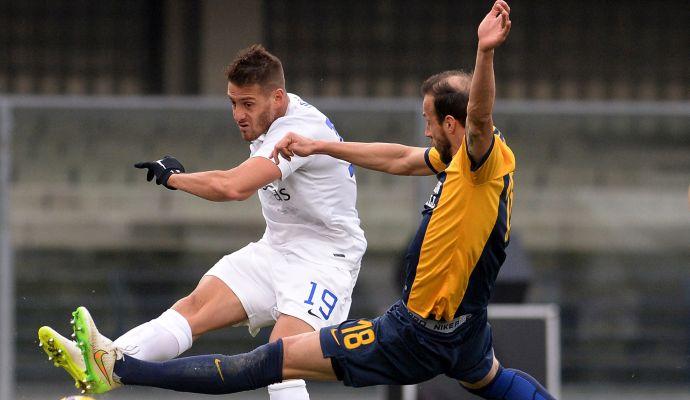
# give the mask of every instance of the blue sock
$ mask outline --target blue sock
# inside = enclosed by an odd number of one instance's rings
[[[506,369],[500,367],[494,379],[485,387],[478,389],[468,389],[468,391],[485,399],[494,400],[555,400],[555,398],[547,392],[545,388],[538,383],[533,377],[521,371],[513,369]]]
[[[126,356],[116,362],[114,366],[114,372],[123,384],[128,385],[150,386],[179,391],[209,394],[223,394],[255,389],[282,381],[283,347],[282,339],[278,341],[261,346],[248,353],[231,356],[216,354],[179,358],[164,362],[147,362]]]

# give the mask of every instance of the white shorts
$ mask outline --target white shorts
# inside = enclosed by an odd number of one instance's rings
[[[295,317],[311,325],[315,330],[342,322],[347,318],[351,303],[351,294],[357,278],[358,269],[348,270],[340,266],[317,264],[303,259],[293,254],[282,254],[265,243],[261,242],[251,243],[239,250],[220,259],[206,274],[219,278],[237,295],[249,319],[237,325],[247,325],[251,334],[256,335],[261,327],[273,325],[280,315],[285,314]]]

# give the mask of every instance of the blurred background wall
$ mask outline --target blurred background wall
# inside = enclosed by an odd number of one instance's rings
[[[166,154],[176,154],[189,170],[230,168],[245,159],[248,147],[240,139],[226,102],[223,69],[238,50],[259,41],[283,60],[289,91],[298,93],[330,115],[345,140],[387,141],[424,145],[419,118],[418,84],[427,76],[444,69],[472,68],[476,47],[476,27],[488,8],[488,2],[425,1],[186,1],[178,0],[28,1],[0,0],[0,94],[6,95],[4,121],[12,120],[9,226],[14,250],[17,373],[20,390],[38,379],[64,382],[63,372],[49,367],[36,346],[35,331],[42,324],[67,329],[68,312],[82,303],[90,307],[111,337],[149,319],[192,290],[200,276],[220,257],[261,236],[263,225],[257,199],[235,204],[214,204],[147,184],[132,163]],[[666,1],[548,1],[512,2],[513,27],[508,42],[495,54],[498,96],[496,119],[518,159],[513,225],[515,239],[496,295],[501,301],[555,302],[561,307],[564,383],[574,385],[689,385],[688,347],[690,343],[690,216],[686,197],[690,178],[690,35],[687,27],[689,3]],[[370,246],[354,298],[352,316],[372,316],[396,298],[400,251],[414,229],[429,180],[391,177],[359,170],[359,209]],[[213,334],[196,345],[193,352],[243,351],[267,338],[251,339],[242,328]],[[50,98],[25,95],[67,95]]]
[[[264,44],[284,60],[289,89],[309,96],[417,96],[419,81],[437,71],[452,68],[470,68],[474,64],[476,25],[484,14],[485,2],[390,0],[340,2],[222,0],[188,1],[179,0],[31,1],[3,0],[0,4],[0,91],[5,93],[114,94],[224,94],[223,68],[237,51],[256,41]],[[689,39],[687,29],[688,3],[664,0],[610,1],[606,2],[567,0],[556,2],[535,0],[515,3],[511,15],[515,22],[508,45],[497,60],[496,71],[500,78],[499,95],[504,98],[585,99],[688,99]]]

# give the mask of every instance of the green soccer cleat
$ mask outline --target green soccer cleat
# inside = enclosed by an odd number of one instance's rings
[[[79,307],[73,314],[72,323],[77,342],[77,346],[81,349],[86,372],[86,384],[83,388],[83,393],[96,394],[104,393],[122,386],[117,378],[113,373],[114,365],[116,360],[122,358],[122,352],[113,345],[112,341],[99,333],[88,311],[85,307]]]
[[[48,326],[43,326],[38,331],[39,345],[45,352],[48,356],[48,360],[53,362],[55,366],[64,368],[72,377],[75,381],[75,386],[79,389],[84,389],[86,385],[87,379],[84,361],[80,351],[75,342],[64,337]]]

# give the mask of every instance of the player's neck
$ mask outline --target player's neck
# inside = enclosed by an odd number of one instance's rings
[[[450,141],[451,147],[451,153],[454,157],[461,147],[462,142],[464,139],[464,132],[463,134],[456,136],[452,136]]]

